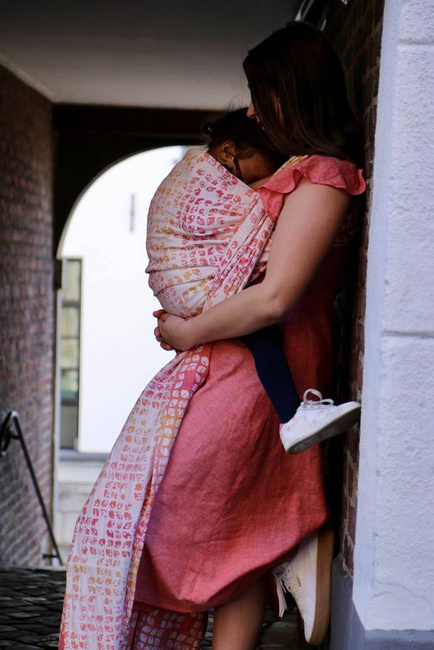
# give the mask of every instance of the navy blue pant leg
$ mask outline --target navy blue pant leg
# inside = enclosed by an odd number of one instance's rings
[[[253,356],[258,376],[272,403],[278,415],[281,422],[286,422],[292,418],[300,404],[300,400],[295,387],[291,372],[284,354],[281,330],[278,325],[273,325],[245,336],[240,339],[249,349]]]

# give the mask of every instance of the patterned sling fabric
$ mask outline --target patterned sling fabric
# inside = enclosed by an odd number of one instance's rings
[[[224,286],[224,294],[228,295],[242,288],[246,283],[264,270],[267,256],[263,251],[274,223],[268,219],[262,223],[256,215],[256,209],[262,210],[257,191],[251,189],[226,170],[203,149],[192,149],[174,168],[158,189],[151,203],[148,218],[147,241],[149,284],[162,305],[169,312],[185,317],[193,316],[201,312],[207,300]],[[255,214],[253,221],[247,217],[253,210]]]
[[[207,344],[185,353],[180,353],[153,378],[136,402],[77,521],[67,567],[67,584],[62,621],[60,649],[120,650],[128,648],[137,573],[153,501],[165,471],[171,448],[191,398],[206,380],[212,344]],[[159,188],[151,210],[177,220],[190,236],[165,242],[164,221],[150,226],[160,228],[161,240],[153,236],[154,247],[149,250],[151,262],[147,271],[154,271],[152,284],[163,305],[175,305],[174,311],[190,315],[188,304],[192,295],[202,294],[193,311],[205,309],[243,289],[260,259],[274,226],[274,220],[265,212],[258,193],[236,179],[203,150],[190,150]],[[188,292],[188,269],[195,267],[195,254],[205,270],[202,278],[201,291]],[[192,233],[196,240],[194,249],[189,247]]]
[[[164,610],[150,606],[144,610],[134,610],[132,615],[129,636],[127,646],[129,650],[200,650],[206,632],[207,612],[202,612],[186,614]]]

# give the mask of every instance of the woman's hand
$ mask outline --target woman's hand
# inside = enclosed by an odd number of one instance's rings
[[[189,349],[194,346],[190,342],[188,321],[180,317],[170,314],[163,310],[159,310],[152,313],[158,320],[158,324],[154,331],[154,334],[161,347],[166,350],[173,350],[184,351]]]

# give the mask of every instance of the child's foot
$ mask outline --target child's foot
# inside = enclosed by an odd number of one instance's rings
[[[308,389],[304,394],[302,402],[293,418],[280,426],[280,437],[287,453],[295,454],[307,449],[317,443],[346,431],[359,420],[361,405],[356,402],[347,402],[340,405],[335,405],[332,399],[323,399],[321,393],[314,389]],[[315,395],[319,399],[307,399],[309,394]]]
[[[284,592],[290,592],[294,598],[303,621],[305,638],[309,644],[318,645],[324,640],[329,624],[330,614],[331,570],[334,534],[332,528],[323,528],[301,542],[293,559],[272,570],[275,580],[279,601],[279,615],[283,616],[286,607]]]

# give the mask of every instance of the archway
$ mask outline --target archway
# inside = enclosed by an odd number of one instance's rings
[[[71,541],[75,520],[131,408],[150,379],[172,357],[156,344],[153,335],[155,323],[152,313],[159,305],[147,283],[145,271],[147,260],[145,245],[147,213],[150,201],[159,184],[185,151],[185,146],[169,146],[148,151],[128,157],[107,169],[91,183],[77,200],[67,222],[58,248],[57,257],[62,260],[62,290],[58,292],[57,377],[57,435],[60,451],[56,474],[57,484],[56,532],[61,550],[65,553]]]
[[[63,280],[59,359],[61,374],[61,446],[84,452],[107,452],[113,444],[129,410],[138,395],[155,372],[168,360],[168,356],[156,345],[152,335],[154,324],[151,311],[159,306],[147,284],[145,272],[147,261],[145,246],[147,214],[150,200],[160,182],[183,154],[185,147],[175,146],[152,150],[132,156],[116,164],[101,174],[78,199],[69,219],[59,246],[58,256],[66,261]]]

